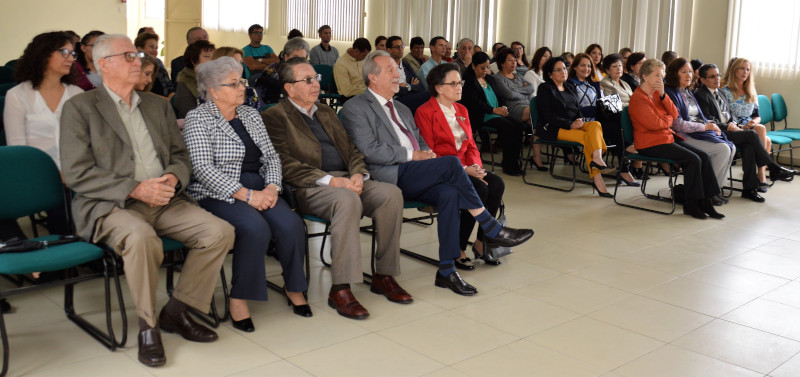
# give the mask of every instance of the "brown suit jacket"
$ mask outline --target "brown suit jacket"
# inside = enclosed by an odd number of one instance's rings
[[[302,115],[292,103],[287,100],[282,100],[279,104],[264,111],[262,115],[273,145],[281,158],[284,181],[294,186],[308,188],[317,186],[316,181],[329,173],[321,170],[321,145],[305,121]],[[343,160],[347,165],[349,175],[360,174],[368,174],[363,154],[358,151],[340,122],[335,111],[324,104],[317,104],[318,109],[314,114],[335,146]]]
[[[128,196],[139,183],[134,178],[134,154],[128,133],[111,98],[102,85],[96,89],[79,94],[67,101],[63,107],[61,119],[60,148],[63,175],[66,185],[76,192],[72,203],[78,235],[91,241],[97,219],[109,213],[116,206],[124,209],[129,201]],[[191,173],[191,165],[188,151],[181,136],[173,110],[167,101],[156,96],[145,93],[138,93],[141,100],[139,107],[153,142],[158,157],[164,168],[164,174],[172,173],[179,179],[181,189],[176,196],[188,186]],[[191,201],[187,195],[182,196]]]

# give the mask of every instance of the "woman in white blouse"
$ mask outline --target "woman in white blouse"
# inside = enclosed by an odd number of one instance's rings
[[[552,51],[547,47],[541,47],[536,50],[531,61],[530,69],[524,74],[524,80],[530,84],[534,90],[531,98],[536,96],[538,86],[545,81],[542,75],[542,68],[545,62],[552,57]]]
[[[52,158],[60,171],[59,142],[59,124],[62,106],[70,98],[83,90],[74,85],[75,71],[74,67],[75,53],[69,36],[62,32],[48,32],[36,36],[26,48],[17,66],[15,77],[19,84],[8,91],[5,102],[4,121],[8,145],[27,145],[43,150]],[[49,212],[48,227],[51,233],[59,233],[64,234],[68,232],[63,209],[53,209],[62,212],[55,217]]]

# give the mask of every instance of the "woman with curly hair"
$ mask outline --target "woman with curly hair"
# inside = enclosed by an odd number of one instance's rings
[[[59,126],[61,110],[65,102],[73,96],[84,91],[80,88],[74,85],[76,74],[74,66],[75,52],[69,35],[62,32],[49,32],[37,35],[25,49],[15,72],[15,79],[20,83],[8,91],[6,95],[4,114],[4,123],[8,145],[25,145],[35,147],[45,152],[52,158],[59,169],[61,169],[59,151]],[[48,229],[51,234],[70,234],[66,219],[66,213],[61,205],[48,212]]]

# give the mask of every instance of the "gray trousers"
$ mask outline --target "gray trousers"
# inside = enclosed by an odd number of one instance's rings
[[[695,139],[688,137],[686,139],[686,143],[707,153],[710,157],[713,170],[719,186],[720,188],[726,186],[727,183],[731,165],[736,151],[735,148],[731,148],[727,143],[717,143]]]
[[[361,251],[360,244],[360,220],[363,215],[373,218],[376,230],[376,273],[383,275],[396,276],[400,274],[399,261],[399,243],[402,224],[403,198],[401,190],[395,185],[370,180],[366,180],[360,196],[348,189],[325,186],[310,188],[301,188],[297,190],[300,209],[305,212],[331,221],[332,284],[358,283],[362,281]],[[343,176],[345,172],[329,172],[335,176]]]

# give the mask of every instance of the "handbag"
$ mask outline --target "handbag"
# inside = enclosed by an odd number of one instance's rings
[[[491,260],[495,260],[513,253],[511,247],[495,245],[493,245],[489,242],[485,243],[486,256]],[[499,216],[497,217],[497,221],[503,226],[507,226],[507,220],[505,214],[505,207],[502,202],[500,206]]]
[[[619,94],[614,94],[598,98],[596,103],[598,111],[602,118],[611,118],[618,114],[622,113],[623,107]]]
[[[0,242],[0,254],[5,253],[11,253],[24,252],[42,249],[52,246],[75,242],[81,240],[77,236],[71,235],[62,235],[56,240],[46,241],[24,240],[20,240],[16,238],[3,242]]]

